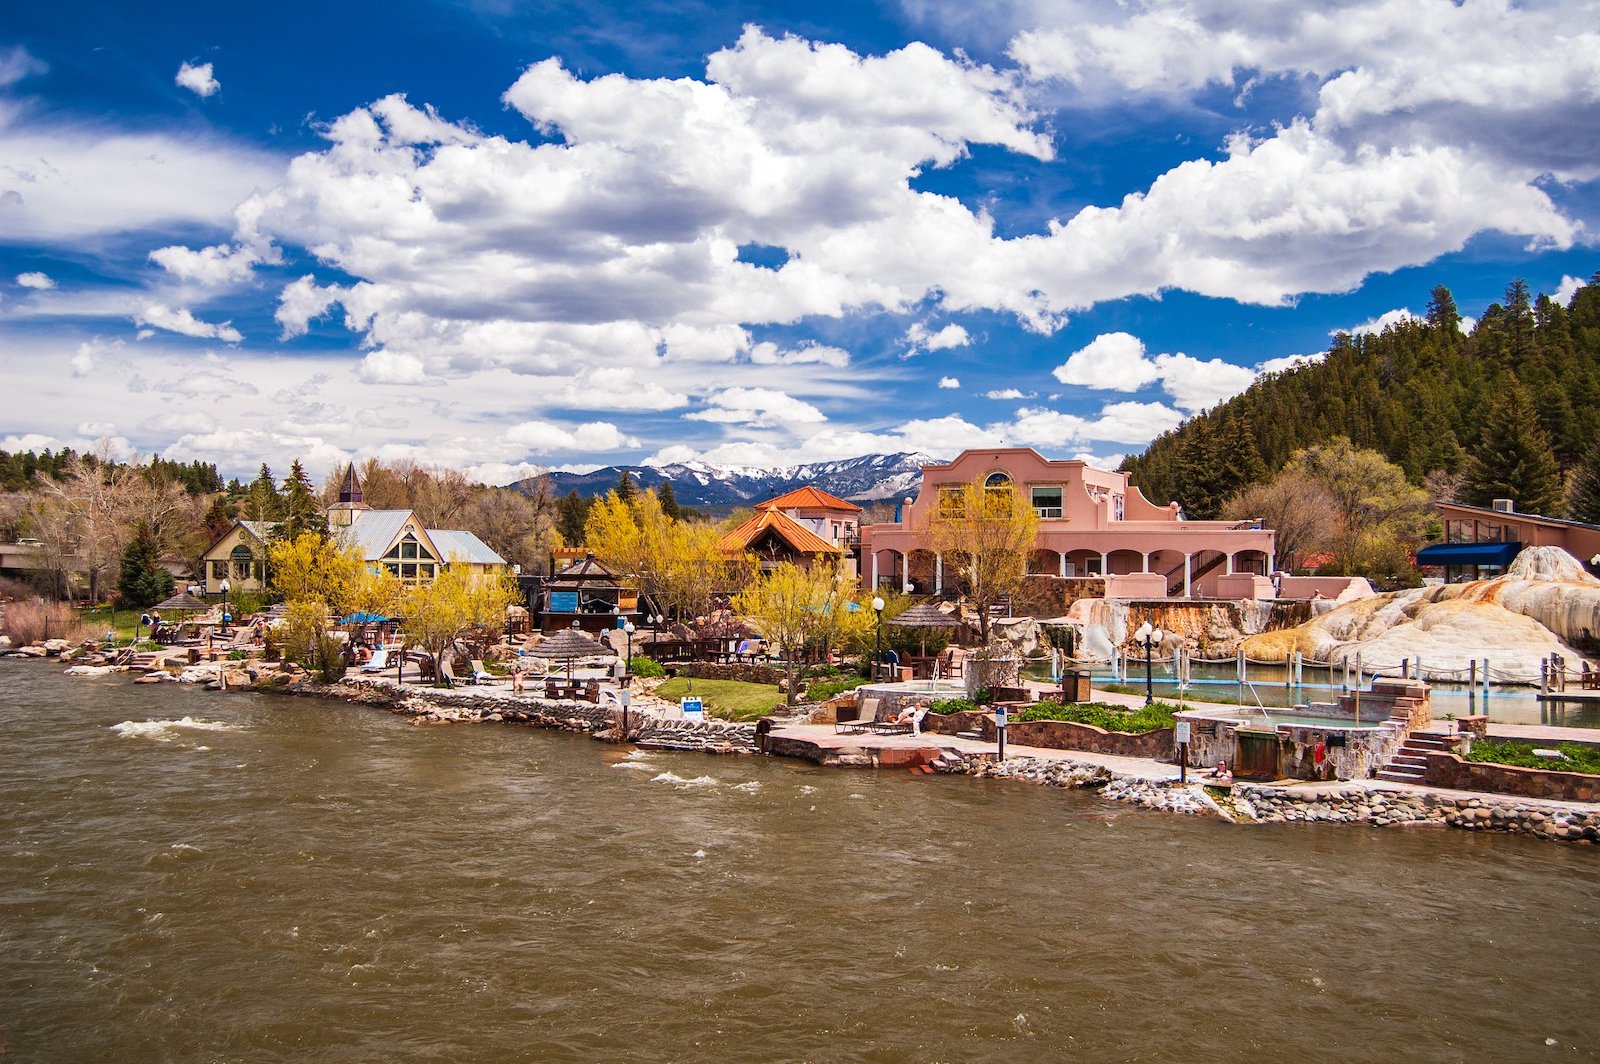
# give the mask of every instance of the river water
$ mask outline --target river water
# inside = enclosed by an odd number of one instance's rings
[[[1089,795],[1008,782],[838,770],[768,759],[632,753],[587,738],[507,726],[414,727],[384,712],[332,703],[64,677],[51,665],[0,660],[0,1048],[8,1061],[1287,1061],[1486,1061],[1595,1059],[1599,1056],[1600,854],[1594,849],[1467,832],[1302,826],[1248,828],[1127,808]]]

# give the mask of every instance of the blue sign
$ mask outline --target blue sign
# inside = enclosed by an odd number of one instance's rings
[[[997,728],[1003,728],[1007,727],[1008,722],[1007,718],[1008,716],[1006,707],[998,704],[995,708],[995,722]]]
[[[697,696],[685,696],[680,701],[682,712],[685,718],[698,720],[703,718],[703,703],[701,698]]]
[[[549,596],[549,612],[556,613],[579,613],[579,593],[575,591],[550,591]]]

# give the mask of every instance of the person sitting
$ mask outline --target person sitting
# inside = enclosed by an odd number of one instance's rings
[[[511,672],[512,686],[512,690],[514,694],[520,694],[524,692],[524,682],[523,665],[520,657],[513,661]]]
[[[1233,778],[1226,761],[1219,761],[1212,771],[1208,774],[1208,778],[1215,780],[1220,783],[1231,783]]]

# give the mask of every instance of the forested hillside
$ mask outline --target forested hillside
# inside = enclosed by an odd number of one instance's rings
[[[1427,484],[1440,495],[1478,504],[1506,495],[1517,499],[1519,510],[1600,520],[1580,498],[1582,484],[1596,480],[1594,447],[1600,425],[1600,272],[1565,307],[1516,280],[1466,333],[1450,291],[1434,288],[1425,319],[1402,322],[1374,335],[1338,335],[1324,360],[1262,378],[1245,392],[1156,439],[1145,452],[1123,463],[1152,501],[1179,500],[1193,517],[1215,517],[1231,495],[1281,469],[1295,451],[1342,436],[1389,457],[1414,484]]]

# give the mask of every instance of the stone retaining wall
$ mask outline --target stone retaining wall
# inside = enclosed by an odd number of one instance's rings
[[[1600,836],[1600,811],[1569,808],[1543,803],[1361,787],[1304,789],[1235,784],[1231,796],[1242,813],[1260,822],[1313,822],[1362,823],[1375,826],[1426,825],[1527,834],[1544,839],[1592,843]]]
[[[1521,767],[1469,761],[1450,751],[1428,752],[1425,778],[1428,785],[1451,789],[1480,791],[1561,801],[1591,802],[1600,796],[1600,776],[1582,773]]]
[[[671,665],[678,676],[701,679],[730,680],[761,684],[779,684],[785,677],[783,670],[767,665],[748,663],[685,662]]]
[[[630,713],[629,739],[639,746],[656,749],[684,750],[723,754],[757,753],[755,724],[716,720],[694,721],[646,716],[637,724],[633,724],[634,715]]]
[[[1049,749],[1067,749],[1168,761],[1174,758],[1174,730],[1169,728],[1138,734],[1111,732],[1092,725],[1063,721],[1014,721],[1008,725],[1007,743]],[[928,714],[923,721],[923,731],[937,734],[952,735],[966,731],[980,732],[985,742],[997,742],[992,714],[986,711],[964,711],[950,714]]]

